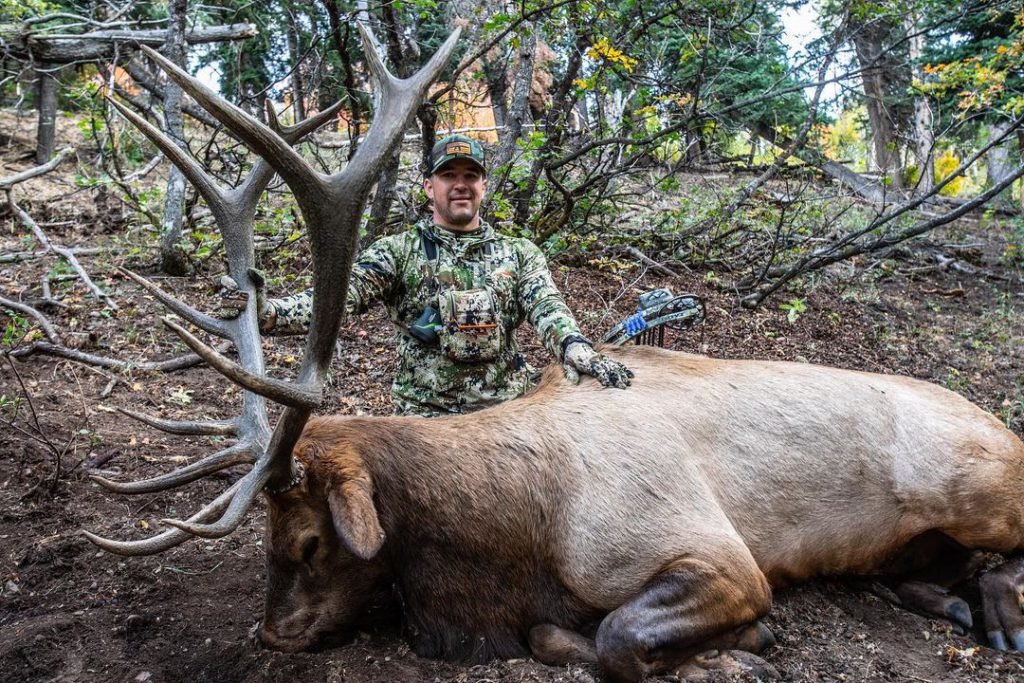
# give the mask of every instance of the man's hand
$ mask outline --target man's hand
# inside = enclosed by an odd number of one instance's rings
[[[247,291],[240,289],[236,281],[227,274],[220,278],[221,292],[216,314],[220,319],[233,320],[242,314],[248,304],[250,295]],[[257,310],[257,318],[261,330],[266,331],[273,327],[274,310],[267,301],[265,293],[265,279],[260,271],[250,268],[248,274],[255,291]]]
[[[564,368],[567,379],[574,384],[578,383],[580,373],[596,377],[603,386],[608,387],[626,388],[634,374],[631,370],[621,363],[595,351],[589,343],[581,341],[576,341],[569,344],[566,348],[563,361]]]

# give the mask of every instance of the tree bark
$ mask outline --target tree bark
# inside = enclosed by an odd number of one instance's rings
[[[300,65],[302,55],[298,28],[294,14],[289,7],[287,19],[287,41],[291,66],[292,102],[295,124],[306,118],[305,107],[305,92]]]
[[[918,91],[914,97],[915,154],[919,178],[915,190],[919,194],[928,194],[934,185],[934,158],[933,153],[934,143],[933,120],[931,106],[926,94]],[[924,74],[921,64],[924,48],[924,33],[917,28],[920,24],[915,13],[910,13],[906,24],[909,35],[909,46],[913,80],[919,83],[924,82]]]
[[[50,160],[55,150],[55,127],[57,108],[57,92],[58,88],[57,73],[59,67],[54,64],[42,63],[36,70],[38,81],[38,106],[39,114],[37,132],[37,145],[35,159],[37,164],[44,164]]]
[[[167,187],[160,242],[161,270],[173,276],[183,276],[189,271],[187,258],[181,246],[184,202],[186,189],[185,178],[176,165],[172,165]],[[185,41],[184,37],[188,0],[170,0],[168,5],[169,19],[166,42],[163,51],[165,56],[180,67],[185,67]],[[185,148],[183,113],[181,104],[183,96],[181,88],[168,78],[164,93],[164,108],[167,134],[177,142],[180,147]]]
[[[482,61],[484,75],[495,121],[496,127],[502,129],[506,124],[508,113],[507,99],[508,85],[507,67],[504,58],[493,59],[486,56]]]
[[[886,21],[877,19],[860,25],[853,31],[851,36],[862,71],[862,80],[869,120],[872,132],[873,168],[887,178],[890,187],[897,188],[901,187],[901,178],[895,121],[888,100],[890,76],[886,67],[885,41],[893,29]]]
[[[512,160],[518,139],[522,136],[523,127],[530,114],[529,99],[533,79],[536,54],[536,34],[531,24],[524,24],[525,34],[521,39],[511,105],[508,110],[504,129],[499,132],[499,144],[490,164],[490,171],[497,177],[488,185],[487,200],[495,193],[503,190],[504,181],[508,176],[507,169],[502,169]]]
[[[137,42],[157,48],[166,41],[167,30],[103,30],[74,35],[43,34],[23,32],[21,24],[0,24],[0,42],[9,56],[22,60],[33,59],[37,61],[55,64],[66,64],[85,61],[108,60],[117,56],[127,59],[135,53],[129,46]],[[256,27],[249,23],[198,28],[188,32],[183,39],[190,44],[196,44],[247,39],[256,36]]]
[[[1017,165],[1013,159],[1012,148],[1014,144],[1014,137],[1007,136],[1002,143],[991,148],[987,155],[987,187],[993,187],[999,184],[1013,173]],[[1005,134],[1013,122],[1009,121],[1001,121],[997,123],[991,123],[986,126],[991,140]],[[1011,191],[1005,191],[996,197],[994,203],[1003,208],[1008,208],[1013,201]]]

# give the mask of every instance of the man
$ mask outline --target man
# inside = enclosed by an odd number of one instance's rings
[[[424,189],[432,204],[432,216],[404,233],[381,238],[361,253],[354,266],[347,299],[347,313],[361,313],[376,301],[382,301],[398,331],[399,363],[392,388],[395,413],[429,416],[468,412],[520,396],[531,386],[532,369],[526,364],[513,334],[525,319],[534,327],[547,350],[563,362],[569,378],[578,382],[577,372],[594,376],[606,387],[628,387],[633,372],[619,363],[596,352],[582,335],[573,316],[553,282],[543,253],[529,240],[502,236],[481,220],[479,211],[486,185],[483,149],[478,142],[461,135],[449,135],[434,145]],[[310,323],[312,290],[295,296],[268,301],[260,307],[261,330],[269,334],[301,333]]]

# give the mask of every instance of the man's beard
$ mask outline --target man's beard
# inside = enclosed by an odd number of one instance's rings
[[[439,212],[446,222],[452,225],[462,227],[471,223],[476,216],[477,212],[475,208],[471,207],[463,209],[461,208],[453,208],[451,201],[445,206],[440,208]]]

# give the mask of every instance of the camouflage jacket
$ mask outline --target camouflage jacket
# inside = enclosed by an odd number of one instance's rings
[[[347,302],[347,313],[361,313],[376,301],[382,301],[397,330],[397,346],[400,359],[391,390],[396,414],[433,415],[468,412],[519,396],[530,387],[533,371],[526,362],[513,335],[516,328],[527,319],[554,358],[561,359],[565,341],[581,334],[573,315],[555,285],[542,252],[530,240],[502,236],[486,223],[473,233],[456,233],[439,228],[427,219],[403,233],[379,239],[359,256],[353,269]],[[497,325],[468,325],[491,328],[499,336],[488,359],[475,362],[452,359],[439,344],[425,345],[407,331],[429,305],[441,311],[453,292],[483,289],[493,304]],[[309,325],[312,300],[312,289],[298,295],[269,301],[278,316],[272,334],[300,333]],[[479,322],[469,310],[467,323]],[[470,340],[470,356],[478,351]]]

